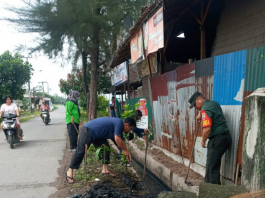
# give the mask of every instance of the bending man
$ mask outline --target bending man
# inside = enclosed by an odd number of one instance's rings
[[[81,163],[85,153],[85,144],[89,148],[92,143],[97,148],[104,144],[105,146],[109,147],[107,139],[114,139],[117,145],[121,148],[123,152],[126,156],[128,161],[131,162],[131,156],[123,140],[123,132],[127,133],[131,131],[136,125],[136,121],[132,118],[127,118],[123,120],[118,118],[103,117],[92,120],[84,125],[81,131],[78,144],[76,151],[73,156],[70,165],[70,167],[65,175],[67,183],[73,183],[73,169],[79,169]],[[102,170],[102,174],[108,174],[112,176],[116,176],[108,171],[108,166],[110,159],[110,152],[106,151],[104,154],[105,158]]]

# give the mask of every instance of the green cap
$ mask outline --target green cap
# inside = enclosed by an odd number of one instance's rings
[[[190,104],[190,109],[194,107],[193,106],[195,105],[195,102],[198,96],[202,95],[201,94],[200,92],[195,92],[190,98],[188,101],[191,105]]]

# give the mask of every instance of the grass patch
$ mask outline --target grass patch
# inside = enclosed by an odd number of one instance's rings
[[[97,111],[97,118],[102,117],[107,117],[105,116],[109,117],[109,112],[107,111]]]
[[[79,169],[74,171],[74,176],[75,184],[73,185],[65,184],[65,188],[67,188],[67,190],[71,195],[84,193],[89,187],[89,185],[93,185],[100,182],[107,182],[111,181],[112,185],[116,187],[115,188],[120,190],[125,193],[129,192],[131,187],[129,187],[124,183],[122,174],[124,173],[128,175],[136,181],[140,181],[136,173],[132,171],[132,168],[127,168],[126,164],[124,164],[121,160],[117,158],[118,154],[114,151],[110,150],[111,153],[110,158],[110,163],[108,167],[110,171],[116,175],[116,178],[106,175],[101,175],[102,169],[102,165],[100,161],[96,156],[100,155],[98,151],[100,149],[95,149],[92,143],[87,152],[86,176],[84,170],[84,159]],[[141,190],[137,192],[137,193],[141,193]],[[97,178],[101,181],[96,181]]]
[[[21,117],[26,116],[30,116],[35,115],[36,116],[40,115],[40,112],[36,110],[35,109],[33,113],[32,113],[29,111],[21,111],[19,112]]]
[[[54,110],[58,109],[58,106],[54,105]]]

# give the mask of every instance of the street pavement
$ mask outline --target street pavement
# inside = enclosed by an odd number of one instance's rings
[[[63,151],[66,146],[66,130],[64,106],[58,106],[60,108],[51,113],[51,123],[47,126],[41,121],[40,117],[33,119],[21,124],[24,134],[24,140],[14,146],[13,151],[4,139],[4,134],[1,129],[0,136],[0,198],[47,198],[57,190],[54,182],[58,176],[57,170],[60,166],[58,161],[63,159]]]

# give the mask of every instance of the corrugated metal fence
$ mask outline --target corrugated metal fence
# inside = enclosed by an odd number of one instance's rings
[[[221,105],[228,124],[233,143],[231,147],[223,158],[223,165],[221,173],[227,179],[234,181],[235,173],[237,164],[242,165],[242,152],[244,125],[244,98],[260,87],[265,87],[265,80],[264,76],[265,70],[265,47],[255,48],[256,49],[247,50],[226,54],[195,62],[195,64],[186,65],[179,67],[175,70],[151,79],[152,92],[154,116],[153,120],[154,122],[155,135],[154,140],[157,145],[175,154],[188,159],[191,152],[195,134],[195,124],[195,118],[198,112],[193,109],[189,109],[188,98],[196,91],[200,92],[209,99],[215,100]],[[194,158],[194,162],[202,166],[206,166],[207,150],[201,147],[201,130],[195,143]]]

